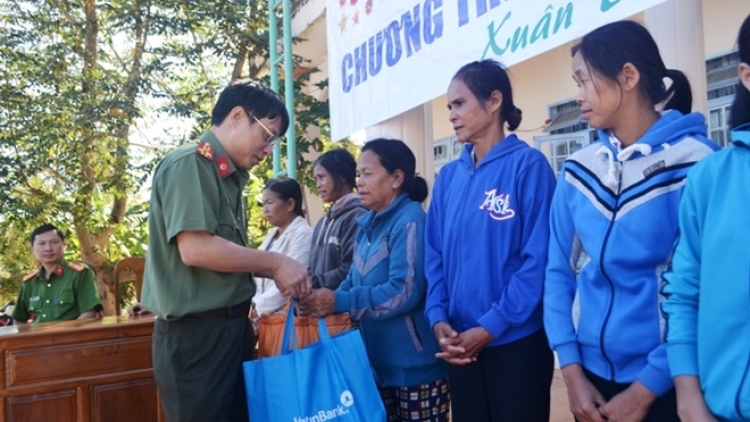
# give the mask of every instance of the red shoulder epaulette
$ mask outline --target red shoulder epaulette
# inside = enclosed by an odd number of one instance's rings
[[[23,281],[24,283],[30,280],[38,275],[39,271],[39,269],[36,270],[30,273],[23,277]]]
[[[202,141],[198,146],[196,150],[196,153],[201,156],[210,161],[213,160],[214,153],[214,149],[212,145],[206,141]]]

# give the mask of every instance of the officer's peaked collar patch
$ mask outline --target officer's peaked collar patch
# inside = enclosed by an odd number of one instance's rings
[[[227,177],[233,171],[229,163],[228,157],[226,155],[222,155],[215,161],[220,177],[223,178]]]

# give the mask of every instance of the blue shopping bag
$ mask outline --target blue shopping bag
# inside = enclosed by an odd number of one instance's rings
[[[374,380],[361,336],[358,330],[350,330],[330,338],[323,319],[318,319],[321,340],[303,349],[297,349],[292,305],[290,306],[285,327],[282,355],[243,363],[243,368],[250,419],[255,422],[384,422],[386,418],[385,410]]]

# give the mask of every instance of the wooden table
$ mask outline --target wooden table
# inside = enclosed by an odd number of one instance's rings
[[[163,421],[151,361],[151,336],[154,324],[154,318],[107,317],[103,319],[30,324],[0,328],[0,376],[2,383],[0,390],[0,422],[134,422]]]

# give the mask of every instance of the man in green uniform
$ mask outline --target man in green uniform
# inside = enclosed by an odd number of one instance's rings
[[[223,90],[212,112],[212,127],[200,137],[200,142],[184,145],[169,153],[157,167],[153,177],[149,216],[149,244],[144,276],[142,306],[157,315],[152,344],[153,367],[167,422],[248,421],[241,362],[250,359],[254,340],[248,317],[250,301],[255,291],[255,284],[251,273],[272,277],[283,294],[302,297],[308,293],[310,284],[307,270],[295,260],[276,253],[255,250],[247,247],[247,223],[242,192],[249,178],[248,170],[270,154],[277,137],[288,129],[289,117],[280,98],[266,87],[252,82],[235,82]]]
[[[80,263],[66,262],[63,258],[66,246],[63,233],[52,224],[45,224],[34,230],[31,236],[31,250],[35,257],[42,265],[24,278],[12,316],[18,323],[59,321],[90,318],[94,318],[102,309],[96,281],[92,270]]]

